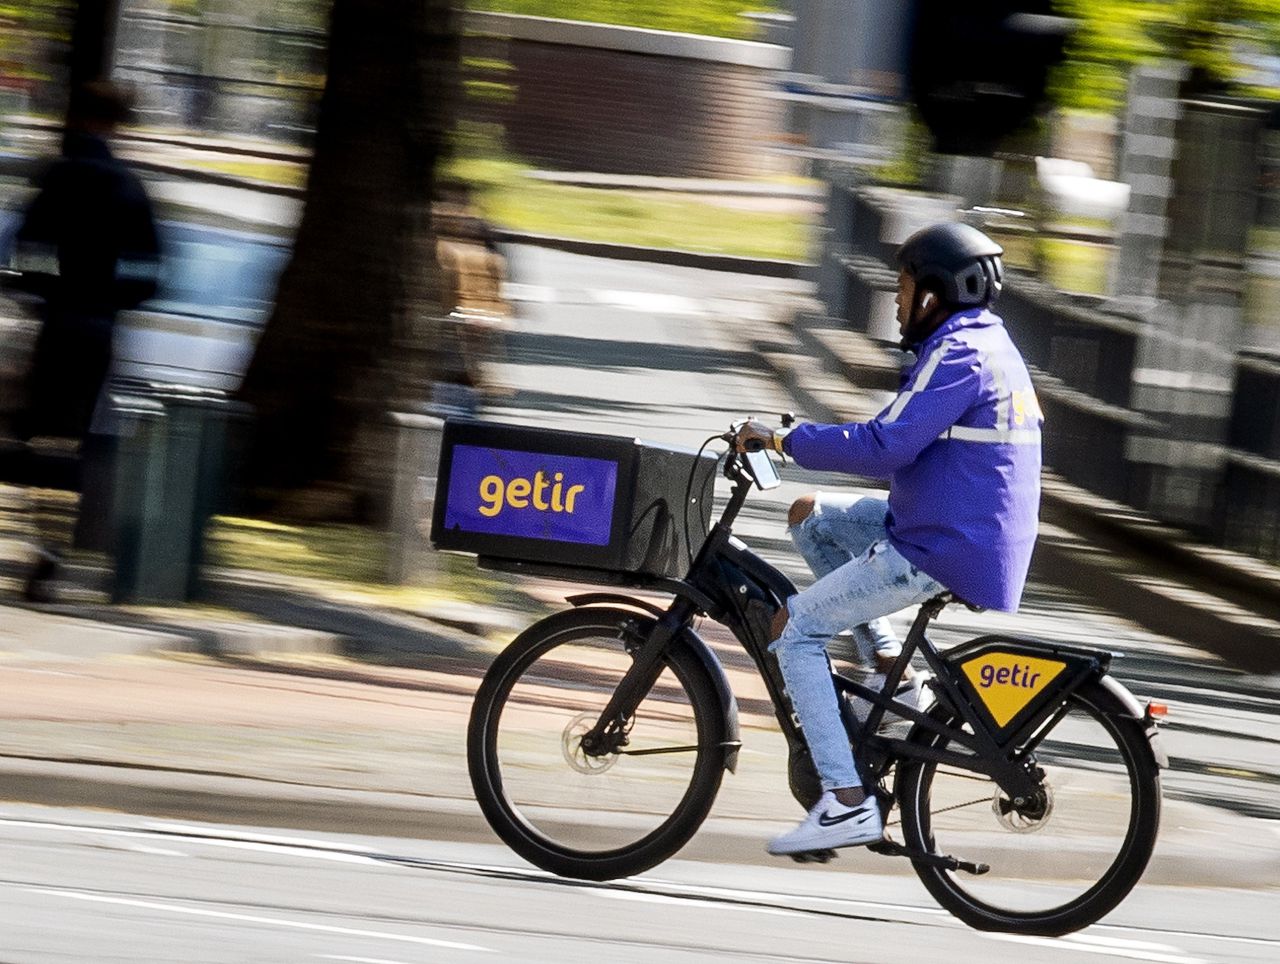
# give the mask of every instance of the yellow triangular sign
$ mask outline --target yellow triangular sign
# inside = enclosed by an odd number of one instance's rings
[[[1005,652],[992,652],[971,659],[963,664],[963,670],[997,725],[1003,727],[1025,707],[1055,678],[1065,669],[1066,663]]]

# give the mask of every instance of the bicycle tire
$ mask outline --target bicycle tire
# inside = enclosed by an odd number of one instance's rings
[[[945,854],[947,845],[938,845],[938,836],[969,843],[977,852],[951,854],[976,862],[986,862],[995,853],[1012,874],[987,883],[986,878],[913,860],[915,872],[938,903],[957,918],[975,929],[1054,937],[1083,928],[1101,919],[1127,896],[1147,866],[1158,833],[1161,799],[1159,770],[1141,721],[1133,718],[1110,691],[1095,680],[1067,697],[1067,712],[1037,748],[1037,759],[1049,772],[1049,783],[1061,778],[1056,771],[1085,775],[1074,787],[1074,798],[1082,804],[1075,812],[1093,819],[1088,807],[1104,803],[1118,815],[1125,806],[1118,800],[1128,782],[1127,822],[1122,831],[1095,820],[1090,837],[1088,820],[1071,825],[1074,814],[1066,818],[1066,841],[1077,849],[1073,853],[1055,846],[1052,840],[1038,853],[1030,853],[1024,842],[1021,855],[1010,838],[1000,836],[999,794],[987,801],[993,814],[985,819],[996,826],[975,832],[938,832],[969,804],[949,806],[949,799],[938,789],[940,764],[915,758],[901,763],[898,793],[904,840],[909,848]],[[940,750],[949,742],[946,737],[921,727],[912,734],[911,740]],[[1052,876],[1053,859],[1087,864],[1071,868],[1076,878],[1069,886]],[[1092,733],[1104,733],[1115,745],[1109,751],[1072,742]],[[1056,890],[1078,885],[1087,889],[1056,905]],[[1109,847],[1096,845],[1097,835],[1110,830],[1117,841],[1113,858]],[[951,724],[958,715],[940,706],[934,709],[937,718]],[[1043,823],[1061,819],[1056,801]],[[981,779],[972,774],[953,773],[964,780]],[[1045,906],[1011,906],[1019,902],[1029,905],[1044,899]],[[1102,793],[1089,783],[1105,786]],[[1093,872],[1109,859],[1101,873]]]
[[[684,727],[683,735],[696,734],[696,749],[645,756],[613,756],[600,761],[570,759],[574,726],[591,725],[616,685],[607,684],[630,664],[625,645],[642,643],[656,620],[624,609],[588,607],[555,614],[527,628],[495,661],[477,691],[467,732],[468,767],[475,796],[490,826],[510,848],[536,866],[561,876],[591,880],[609,880],[641,873],[669,858],[688,842],[707,817],[723,779],[726,724],[718,692],[709,672],[689,645],[678,638],[665,653],[663,675],[636,712],[632,742],[645,739],[641,727]],[[618,763],[627,767],[679,766],[688,761],[687,783],[681,788],[681,776],[650,783],[642,772],[634,786],[638,795],[663,790],[668,797],[643,814],[640,829],[629,825],[643,806],[638,798],[593,805],[595,794]],[[504,767],[504,740],[514,746],[510,754],[528,754],[536,788],[526,791],[518,757],[511,756]],[[594,811],[591,824],[567,825],[559,807]],[[606,820],[611,816],[620,820],[619,836],[636,837],[615,844]],[[522,720],[536,717],[538,725],[512,734]],[[572,661],[578,647],[586,648],[589,660]],[[565,840],[566,835],[589,837],[600,835],[601,841]],[[557,769],[556,750],[563,750],[564,764]],[[599,763],[599,781],[591,771]]]

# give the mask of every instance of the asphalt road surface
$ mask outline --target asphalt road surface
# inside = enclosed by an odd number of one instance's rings
[[[1062,939],[1026,938],[970,931],[937,909],[912,877],[876,874],[870,855],[854,854],[824,869],[750,866],[672,861],[650,874],[611,884],[570,883],[530,869],[499,846],[279,832],[8,806],[0,814],[0,844],[5,856],[0,882],[0,960],[14,964],[133,961],[232,962],[357,962],[387,964],[446,961],[599,962],[766,961],[989,962],[994,956],[1046,963],[1127,960],[1184,964],[1215,961],[1270,962],[1280,957],[1274,893],[1171,887],[1142,887],[1104,924]]]

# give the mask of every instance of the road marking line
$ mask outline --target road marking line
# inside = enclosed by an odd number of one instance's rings
[[[143,824],[146,828],[170,834],[178,834],[202,839],[247,841],[297,847],[304,847],[316,849],[349,851],[351,845],[312,838],[284,836],[251,831],[225,830],[212,826],[191,825],[156,821]],[[375,848],[361,848],[368,853],[386,853]]]
[[[130,830],[85,826],[42,821],[30,821],[4,818],[0,818],[0,826],[8,826],[20,828],[48,830],[60,830],[78,833],[95,834],[107,836],[143,837],[154,838],[154,833],[138,830]]]
[[[240,921],[319,932],[380,939],[457,950],[488,951],[492,949],[472,944],[355,928],[347,928],[334,925],[318,924],[252,915],[210,910],[151,901],[106,896],[60,889],[42,888],[22,888],[28,892],[85,901],[133,907],[208,918]]]
[[[345,852],[337,845],[323,842],[301,843],[290,845],[204,835],[203,831],[193,829],[190,833],[183,832],[182,839],[189,843],[232,849],[251,850],[282,855],[340,862],[383,866],[386,862],[375,856]],[[32,821],[0,819],[0,826],[11,826],[110,836],[155,839],[155,830],[128,830]]]
[[[502,296],[510,301],[533,303],[550,303],[559,300],[559,292],[554,288],[548,286],[511,282],[504,282],[501,287]]]
[[[831,903],[842,905],[851,904],[885,911],[910,912],[952,919],[945,910],[935,907],[868,900],[844,896],[835,897],[818,894],[758,890],[683,883],[666,879],[641,876],[634,878],[634,884],[659,886],[671,890],[682,891],[694,896],[717,897],[732,899],[757,899],[775,902],[779,900],[798,900]]]
[[[344,863],[385,866],[385,861],[371,856],[320,849],[315,849],[266,843],[217,838],[183,837],[189,843],[229,849],[252,851]]]
[[[610,307],[639,312],[671,315],[697,316],[705,314],[705,307],[694,299],[662,292],[592,289],[587,292],[589,298],[596,303]]]
[[[340,961],[354,962],[354,964],[410,964],[410,962],[399,961],[395,961],[388,959],[380,959],[340,955],[315,955],[320,959]]]
[[[1179,948],[1166,944],[1151,942],[1099,936],[1083,933],[1070,934],[1065,938],[1070,941],[1107,947],[1112,947],[1136,950],[1152,950],[1162,952],[1180,952]]]
[[[128,847],[129,850],[142,853],[164,856],[189,857],[188,853],[167,849],[134,844]]]
[[[1260,938],[1202,932],[1170,930],[1139,925],[1095,924],[1094,928],[1127,931],[1145,931],[1171,937],[1177,937],[1197,940],[1219,942],[1227,942],[1273,946],[1280,945],[1280,940],[1272,938]]]
[[[592,888],[593,895],[605,898],[649,903],[672,904],[695,910],[695,912],[705,912],[705,901],[696,895],[682,897],[638,891],[599,889]],[[812,916],[804,910],[793,910],[775,907],[764,907],[754,904],[739,904],[726,903],[717,905],[716,910],[738,910],[757,915],[768,914],[793,917],[797,916],[806,917]]]
[[[1159,964],[1209,964],[1202,959],[1186,956],[1180,953],[1157,953],[1153,948],[1160,948],[1176,952],[1180,949],[1166,945],[1148,944],[1144,942],[1124,942],[1137,945],[1142,943],[1143,947],[1102,946],[1082,941],[1079,935],[1070,935],[1059,938],[1052,938],[990,933],[983,935],[994,940],[1048,947],[1064,950],[1134,959]]]

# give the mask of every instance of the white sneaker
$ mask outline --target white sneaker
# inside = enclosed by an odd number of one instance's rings
[[[831,791],[826,791],[804,820],[795,829],[771,839],[766,850],[773,855],[783,855],[825,850],[871,843],[883,839],[883,827],[879,806],[871,795],[856,807],[849,807],[840,803]]]

